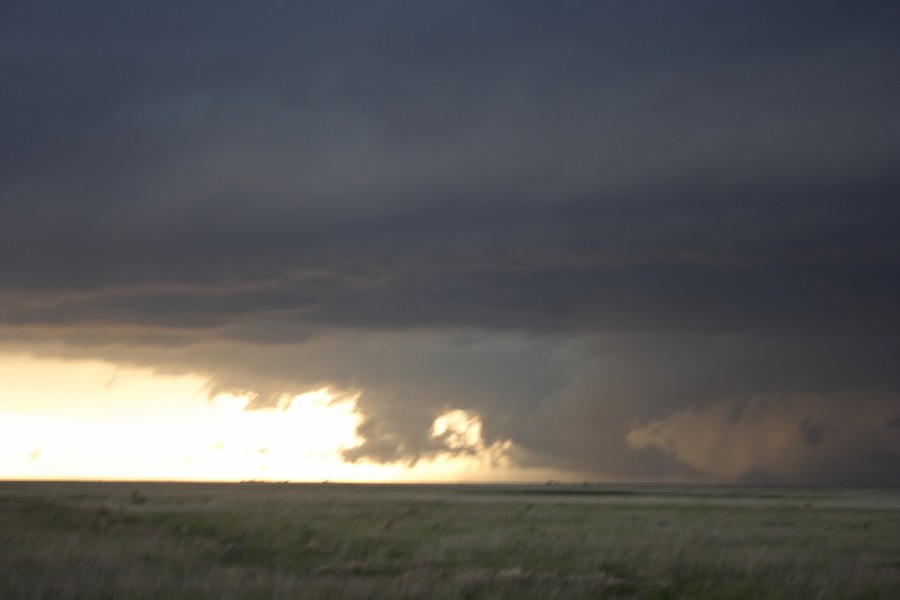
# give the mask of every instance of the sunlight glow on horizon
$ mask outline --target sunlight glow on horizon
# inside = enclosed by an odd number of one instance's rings
[[[249,397],[226,393],[206,397],[207,381],[200,377],[163,375],[144,369],[118,366],[100,361],[72,361],[0,353],[2,388],[0,399],[0,479],[68,479],[234,481],[344,481],[348,482],[405,481],[493,481],[543,478],[547,474],[513,469],[505,457],[509,443],[484,444],[479,417],[456,409],[436,419],[431,432],[455,455],[440,455],[411,464],[346,463],[340,452],[362,442],[355,433],[361,419],[352,396],[332,396],[326,388],[288,398],[277,408],[248,410]]]

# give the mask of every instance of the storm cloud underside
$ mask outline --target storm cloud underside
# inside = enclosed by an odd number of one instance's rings
[[[895,3],[533,2],[238,3],[227,2],[125,3],[10,2],[0,8],[0,160],[0,337],[5,348],[43,355],[100,359],[210,377],[210,390],[250,393],[259,407],[320,386],[358,397],[363,444],[346,452],[346,460],[412,461],[458,451],[430,434],[434,419],[456,408],[480,417],[485,444],[506,441],[514,463],[602,477],[900,484],[900,68],[900,10]]]

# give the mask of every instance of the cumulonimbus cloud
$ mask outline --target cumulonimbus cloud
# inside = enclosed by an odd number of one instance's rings
[[[770,474],[786,481],[887,481],[897,465],[895,427],[864,436],[878,419],[844,422],[840,439],[871,443],[802,445],[841,410],[864,408],[893,423],[900,384],[895,363],[900,335],[900,179],[895,172],[900,153],[897,6],[871,1],[852,8],[804,1],[777,12],[770,6],[651,2],[639,8],[608,3],[395,3],[376,9],[368,5],[254,7],[235,2],[157,3],[138,12],[104,3],[13,4],[1,10],[0,73],[10,85],[0,105],[0,336],[9,347],[61,356],[90,356],[209,376],[212,389],[250,391],[259,405],[323,385],[359,395],[362,443],[347,460],[413,461],[448,449],[432,436],[433,419],[453,409],[479,416],[485,443],[507,443],[521,464],[624,477],[732,477],[768,469],[764,456],[741,449],[792,424],[789,451],[804,455],[789,471]],[[712,466],[687,450],[684,430],[732,431],[717,415],[738,398],[770,398],[755,411],[771,410],[731,446],[732,467]],[[826,468],[843,451],[845,468]]]

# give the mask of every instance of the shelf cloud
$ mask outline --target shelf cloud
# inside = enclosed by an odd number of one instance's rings
[[[515,464],[613,478],[900,484],[900,172],[900,8],[893,2],[712,3],[510,2],[259,3],[187,1],[140,6],[108,2],[12,2],[0,9],[0,168],[0,339],[5,347],[44,355],[98,358],[209,377],[211,390],[250,393],[255,407],[276,406],[280,397],[326,387],[339,394],[358,394],[361,445],[346,452],[346,461],[413,462],[451,450],[431,433],[435,420],[453,410],[479,418],[484,447],[503,443]]]

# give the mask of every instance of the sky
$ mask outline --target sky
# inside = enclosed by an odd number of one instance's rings
[[[12,0],[0,4],[0,392],[0,477],[341,481],[650,481],[900,486],[900,26],[900,4],[886,1],[514,1],[248,2],[235,0],[130,2]]]

